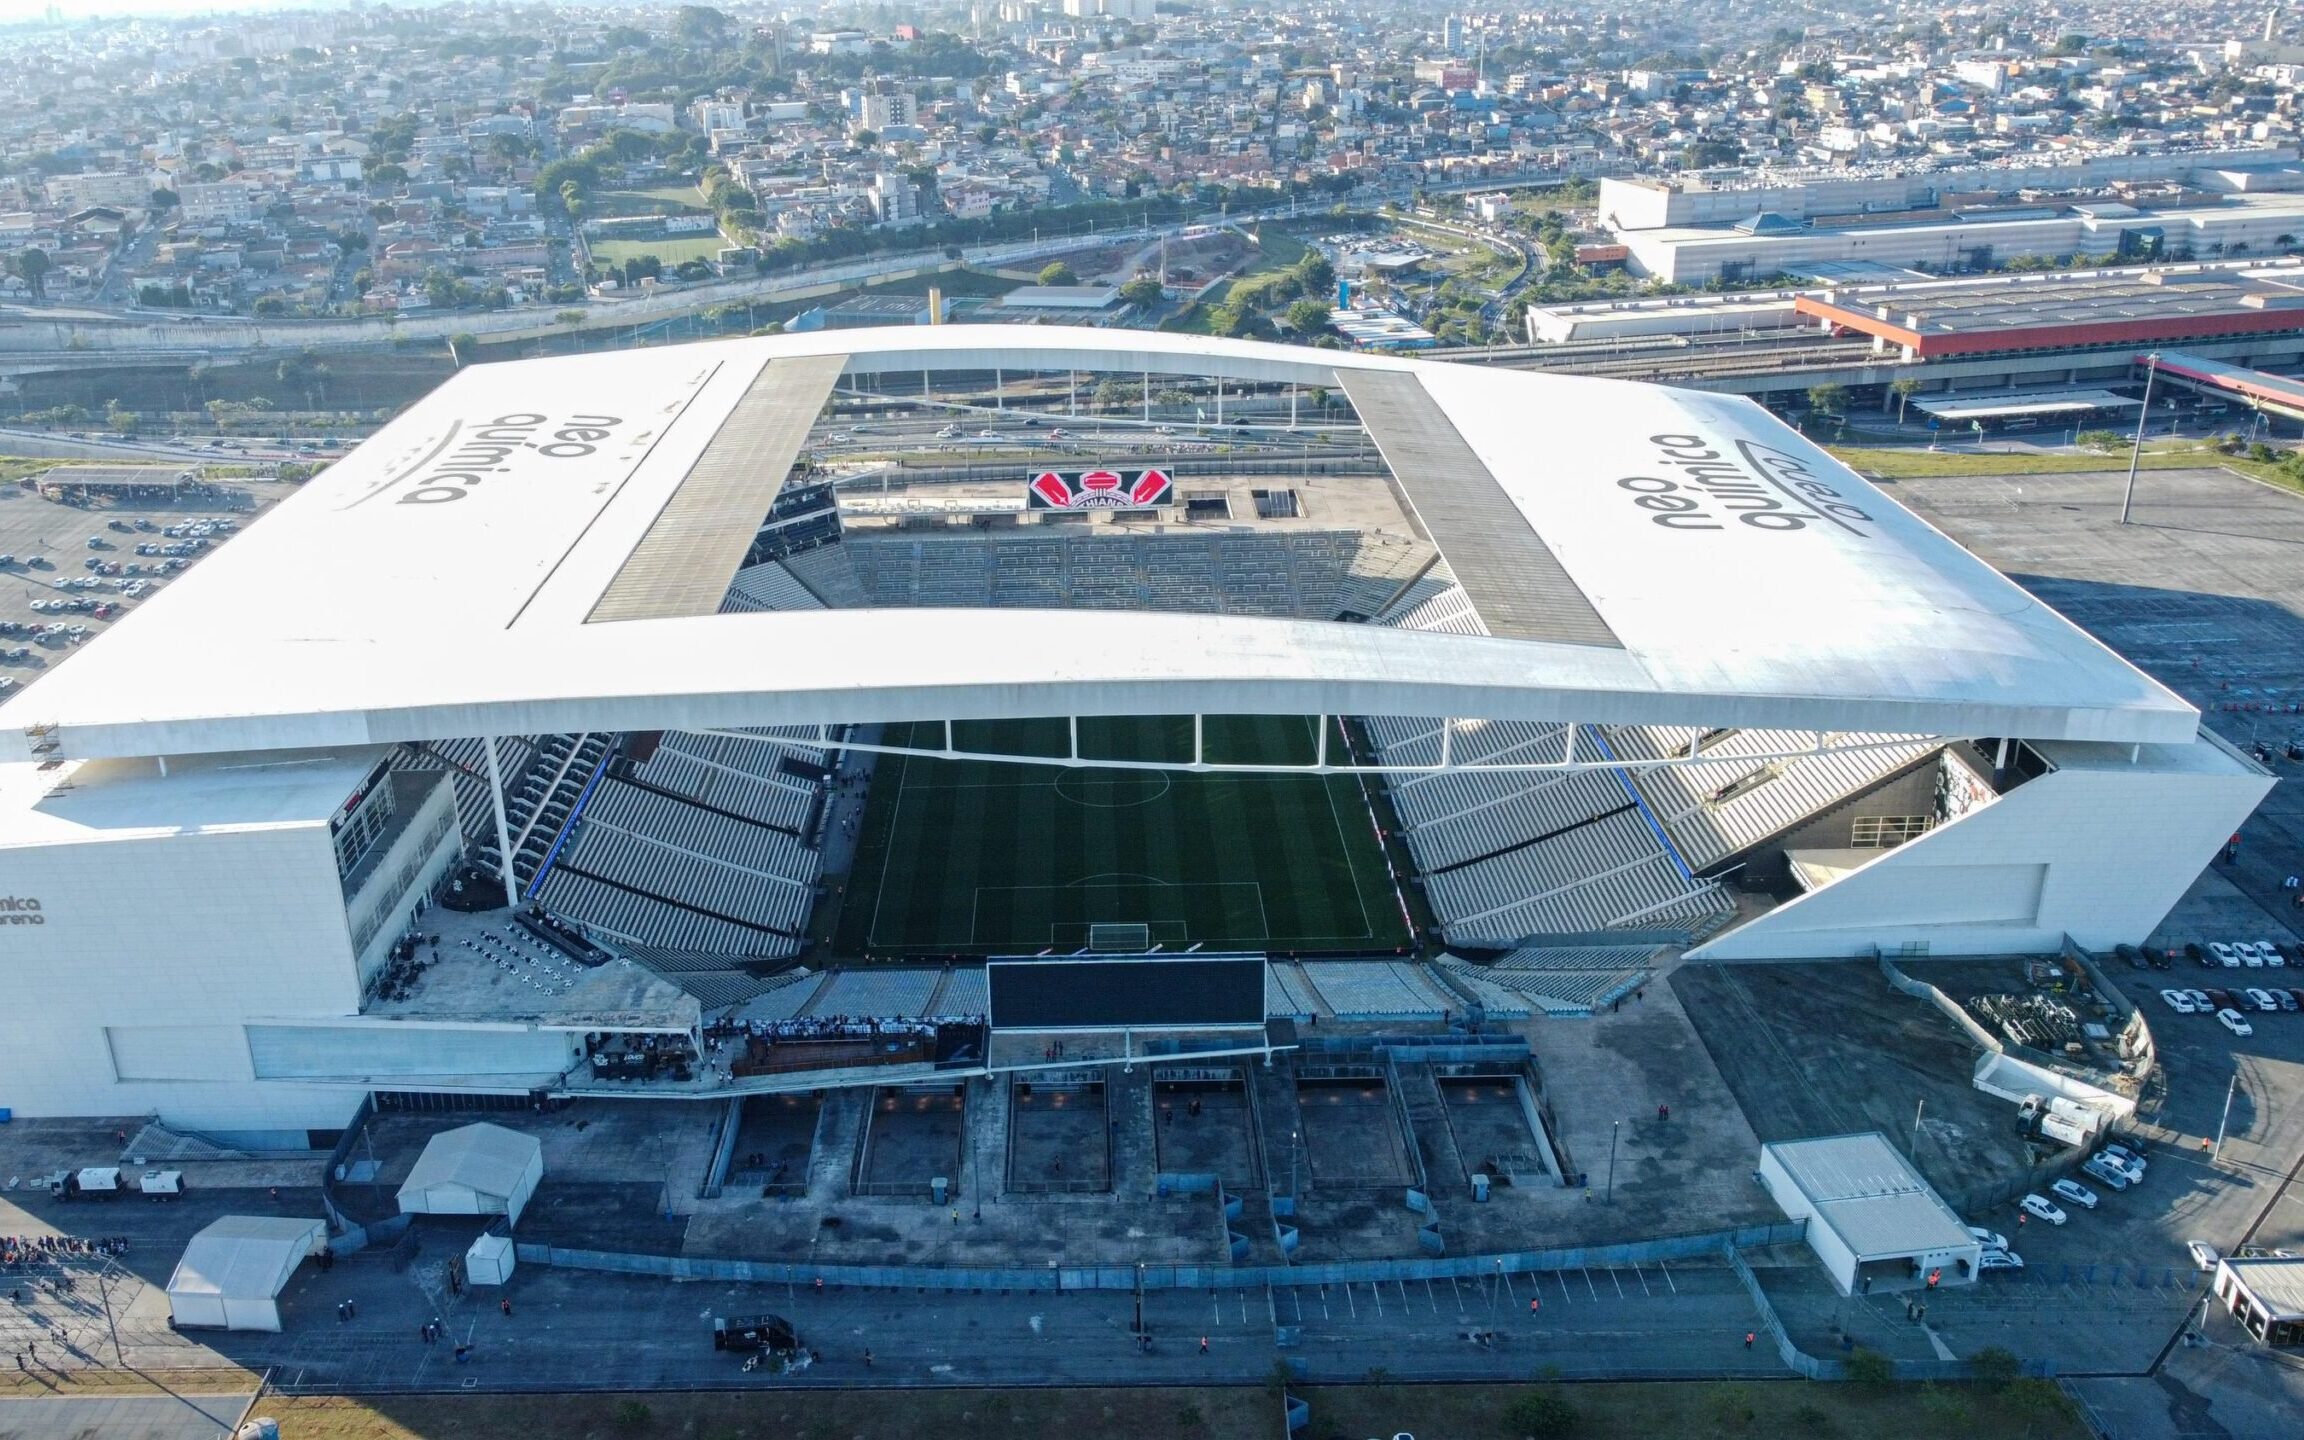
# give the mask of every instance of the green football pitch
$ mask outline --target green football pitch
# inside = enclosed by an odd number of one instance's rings
[[[1082,768],[884,756],[878,760],[859,845],[833,942],[840,955],[1021,953],[1086,947],[1092,925],[1142,926],[1141,935],[1166,948],[1297,950],[1396,949],[1408,934],[1365,803],[1353,777]],[[1211,763],[1305,764],[1316,754],[1316,732],[1308,718],[1210,717],[1204,719],[1203,757]],[[1080,720],[1080,754],[1091,758],[1188,761],[1193,753],[1192,717]],[[1063,755],[1069,744],[1065,720],[957,723],[953,748],[996,754]],[[943,747],[942,725],[887,726],[883,743]]]

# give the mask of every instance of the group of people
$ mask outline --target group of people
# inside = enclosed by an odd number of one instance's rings
[[[705,1033],[709,1047],[716,1053],[727,1040],[808,1041],[910,1037],[933,1039],[943,1025],[981,1025],[982,1016],[901,1018],[836,1015],[771,1021],[726,1019],[714,1023]]]
[[[9,1269],[70,1257],[107,1257],[126,1254],[130,1243],[126,1236],[92,1238],[68,1235],[0,1237],[0,1264]]]

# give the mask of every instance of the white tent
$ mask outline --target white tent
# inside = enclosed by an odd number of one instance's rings
[[[473,1285],[500,1285],[508,1282],[517,1266],[513,1242],[509,1236],[491,1231],[476,1238],[467,1251],[464,1263],[465,1279]]]
[[[399,1212],[406,1214],[463,1215],[501,1214],[514,1224],[544,1174],[540,1142],[536,1138],[492,1124],[476,1123],[437,1135],[429,1142],[397,1194]]]
[[[281,1329],[276,1297],[298,1264],[324,1246],[327,1228],[322,1220],[283,1217],[224,1216],[193,1236],[167,1284],[167,1292],[176,1326],[272,1331]]]

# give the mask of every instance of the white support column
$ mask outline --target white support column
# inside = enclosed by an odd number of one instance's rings
[[[1076,369],[1068,371],[1068,417],[1077,418],[1077,389],[1078,373]]]
[[[497,736],[484,736],[484,749],[489,779],[493,816],[499,847],[499,874],[510,905],[517,907],[521,899],[513,868],[512,850],[504,799],[504,790],[497,747]]]
[[[1328,745],[1328,733],[1327,726],[1328,716],[1323,715],[1316,718],[1316,766],[1323,770],[1327,767]]]
[[[995,367],[995,405],[996,411],[1004,411],[1004,370],[999,367]]]
[[[955,753],[954,736],[954,729],[953,722],[949,719],[942,721],[944,736],[944,750],[947,755]]]
[[[1565,728],[1563,764],[1573,765],[1576,760],[1578,725],[1571,721]]]
[[[166,757],[164,755],[156,757],[159,775],[163,778],[167,777],[169,773]]]
[[[1151,418],[1152,390],[1149,381],[1149,370],[1144,370],[1141,376],[1141,390],[1140,397],[1143,421],[1149,425]]]
[[[1297,427],[1298,419],[1298,405],[1299,387],[1291,382],[1289,389],[1289,424],[1292,431]]]
[[[930,379],[931,371],[924,366],[921,371],[922,395],[924,400],[931,400],[933,396]]]
[[[1078,722],[1078,715],[1070,715],[1068,719],[1070,752],[1068,757],[1077,761],[1080,757]]]
[[[1215,380],[1215,424],[1220,427],[1223,423],[1224,390],[1221,376]]]
[[[1204,764],[1204,716],[1196,712],[1193,717],[1193,763],[1195,767]]]
[[[1449,717],[1442,717],[1440,757],[1439,762],[1440,768],[1447,769],[1452,767],[1452,750],[1453,720]]]

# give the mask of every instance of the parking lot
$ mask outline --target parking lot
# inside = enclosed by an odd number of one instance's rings
[[[0,488],[0,627],[0,699],[12,694],[161,589],[296,487],[272,480],[228,480],[184,496],[180,503],[127,503],[86,508],[55,503],[20,485]]]

